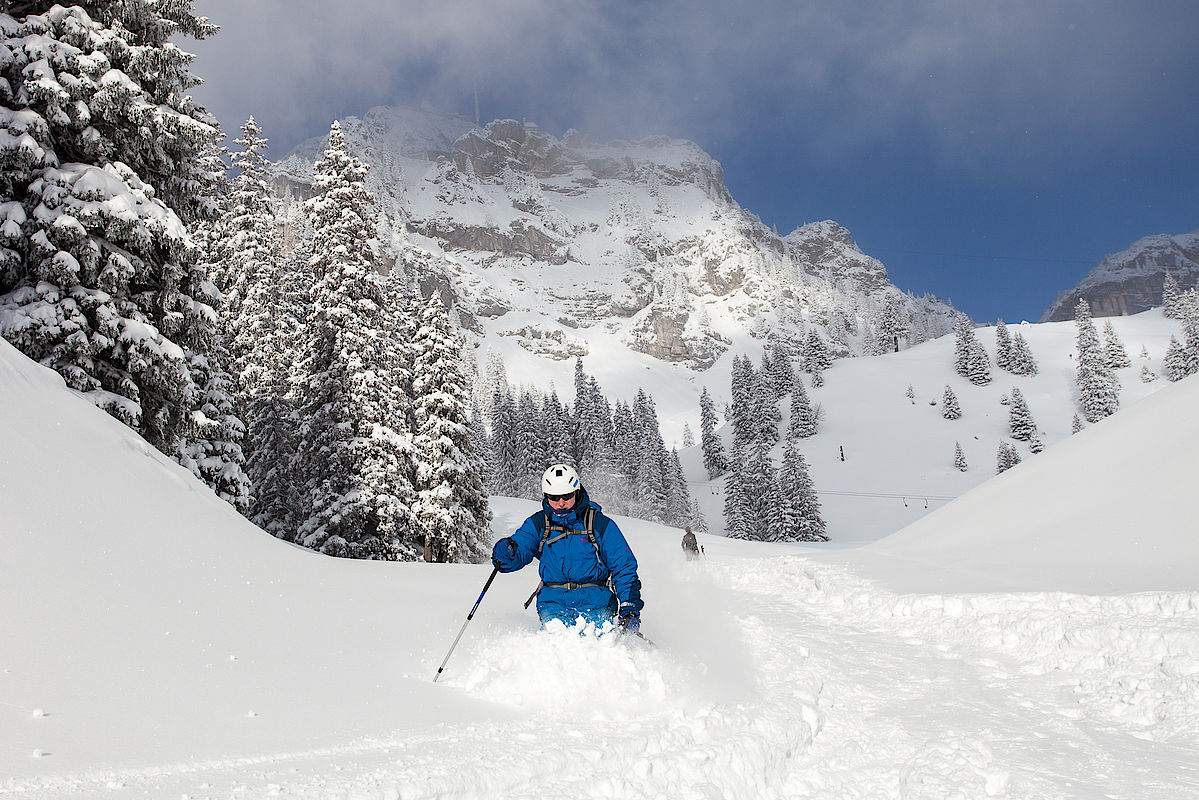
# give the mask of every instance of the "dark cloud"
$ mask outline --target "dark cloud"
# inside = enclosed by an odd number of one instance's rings
[[[1199,19],[1199,4],[1029,0],[990,5],[934,0],[919,3],[770,1],[738,4],[708,0],[552,3],[545,0],[466,0],[461,2],[362,0],[337,5],[308,0],[197,0],[195,7],[223,28],[211,41],[189,43],[206,84],[195,93],[231,130],[252,112],[284,145],[320,132],[337,116],[360,114],[374,104],[414,105],[423,102],[471,116],[477,87],[484,117],[524,117],[554,131],[576,126],[602,136],[664,132],[713,143],[770,125],[787,129],[796,147],[831,158],[908,137],[950,168],[978,168],[1042,157],[1093,155],[1134,130],[1154,139],[1163,128],[1193,123],[1199,60],[1190,35]]]

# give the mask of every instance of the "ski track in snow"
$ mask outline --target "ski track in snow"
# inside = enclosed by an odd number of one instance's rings
[[[0,783],[0,797],[323,798],[410,800],[418,798],[663,797],[697,800],[721,798],[1135,798],[1139,800],[1199,798],[1199,767],[1184,768],[1199,750],[1199,593],[1086,596],[1064,594],[894,595],[839,568],[790,557],[701,562],[687,567],[677,586],[692,604],[693,619],[651,632],[659,647],[629,646],[563,629],[541,633],[491,628],[464,649],[445,688],[518,709],[519,719],[450,727],[310,752]],[[740,659],[727,657],[728,648],[741,648]]]

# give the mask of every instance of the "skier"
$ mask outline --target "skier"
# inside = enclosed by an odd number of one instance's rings
[[[691,527],[687,526],[685,530],[681,545],[686,555],[686,559],[690,561],[700,558],[702,550]]]
[[[537,610],[543,626],[555,618],[570,626],[581,619],[597,625],[614,621],[621,631],[638,633],[643,605],[636,559],[618,527],[588,496],[575,469],[565,464],[555,464],[546,470],[542,479],[542,510],[528,517],[512,536],[497,541],[493,549],[493,565],[503,573],[517,571],[538,557],[541,582],[537,595]]]

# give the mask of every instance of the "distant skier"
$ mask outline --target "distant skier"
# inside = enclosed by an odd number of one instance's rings
[[[556,618],[571,626],[580,619],[597,624],[614,621],[621,630],[635,634],[640,628],[640,613],[643,607],[637,561],[618,526],[602,513],[599,505],[590,500],[575,469],[565,464],[555,464],[546,470],[542,479],[542,510],[528,517],[512,536],[499,540],[493,548],[493,563],[502,573],[517,571],[538,557],[541,582],[537,595],[537,610],[543,625]]]
[[[682,548],[686,556],[686,560],[695,560],[701,557],[703,550],[702,546],[698,545],[697,539],[691,527],[687,526],[682,539]]]

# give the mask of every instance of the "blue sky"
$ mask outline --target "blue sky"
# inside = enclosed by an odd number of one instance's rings
[[[1199,230],[1199,52],[1192,35],[1199,27],[1199,2],[1019,0],[988,4],[950,0],[803,2],[795,0],[640,0],[556,3],[545,0],[349,0],[331,14],[329,4],[312,0],[195,0],[194,9],[223,27],[213,39],[184,45],[198,56],[193,70],[207,82],[194,93],[233,132],[250,113],[262,124],[278,158],[303,138],[324,134],[333,118],[362,114],[373,105],[430,105],[473,117],[476,87],[482,120],[510,117],[537,123],[556,136],[573,127],[601,138],[665,134],[696,141],[724,165],[727,185],[738,202],[784,233],[806,222],[830,218],[849,228],[864,251],[883,261],[898,287],[947,298],[978,321],[1037,319],[1059,291],[1070,288],[1103,257],[1146,235]]]

